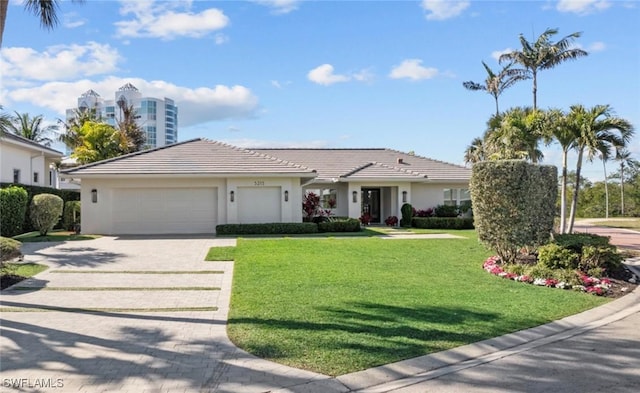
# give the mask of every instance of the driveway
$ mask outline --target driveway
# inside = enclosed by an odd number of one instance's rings
[[[103,237],[95,240],[60,243],[26,243],[23,248],[25,260],[50,265],[48,270],[7,290],[1,291],[2,322],[0,327],[1,379],[0,391],[115,392],[194,392],[205,391],[236,392],[243,386],[243,391],[259,392],[307,382],[323,376],[262,360],[236,348],[227,338],[225,329],[231,290],[233,264],[229,262],[205,262],[204,258],[210,246],[232,245],[236,240],[201,238],[131,238]]]
[[[640,232],[622,228],[615,228],[600,226],[598,226],[598,219],[592,220],[584,220],[576,221],[574,228],[574,232],[580,232],[593,233],[611,237],[611,243],[621,248],[640,251]]]

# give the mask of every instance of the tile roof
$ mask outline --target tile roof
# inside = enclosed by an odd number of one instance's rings
[[[17,142],[21,144],[26,145],[31,148],[35,150],[41,151],[51,156],[62,157],[63,153],[23,137],[9,132],[5,132],[0,135],[0,139],[9,141],[10,142]]]
[[[269,174],[273,175],[292,174],[308,177],[315,177],[315,172],[309,168],[272,157],[265,153],[252,151],[214,141],[199,138],[174,144],[134,153],[65,170],[60,173],[66,175],[80,177],[84,175],[120,175],[161,174],[203,174],[222,175]]]
[[[409,179],[439,181],[469,181],[471,174],[471,170],[465,167],[393,150],[380,148],[350,149],[265,149],[261,148],[252,150],[297,163],[316,170],[318,175],[314,181],[335,181],[341,179],[364,180],[368,178]]]

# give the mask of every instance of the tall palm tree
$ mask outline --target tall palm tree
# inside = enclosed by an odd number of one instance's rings
[[[122,135],[126,146],[123,146],[124,153],[131,153],[142,150],[146,143],[146,136],[141,126],[136,121],[139,116],[133,106],[127,104],[123,101],[117,102],[121,112],[120,120],[118,122],[118,129]]]
[[[552,68],[566,61],[589,55],[586,51],[572,46],[573,41],[581,36],[580,32],[573,33],[563,38],[556,42],[552,42],[551,38],[558,33],[558,29],[548,29],[539,36],[535,42],[528,42],[521,33],[519,36],[520,43],[522,48],[500,56],[499,61],[520,64],[527,72],[531,74],[533,81],[533,110],[537,109],[537,75],[539,71]]]
[[[11,116],[7,113],[4,112],[0,113],[0,136],[4,135],[4,133],[10,132],[9,127],[11,123]],[[0,106],[0,111],[4,110],[2,105],[0,105]]]
[[[630,141],[634,133],[633,126],[627,120],[613,116],[613,112],[609,105],[597,105],[588,109],[581,105],[572,105],[567,116],[567,126],[578,136],[572,147],[577,151],[578,155],[576,167],[576,182],[571,204],[568,232],[572,232],[574,223],[580,185],[580,177],[585,151],[589,157],[593,157],[604,150],[608,150],[611,146],[616,147],[623,147]]]
[[[40,19],[40,23],[42,27],[48,30],[52,30],[59,22],[57,14],[59,6],[58,5],[58,0],[25,0],[24,5],[26,10],[32,13]],[[8,0],[0,0],[0,48],[2,45],[2,39],[7,16]],[[85,0],[71,0],[75,2],[81,3]]]
[[[7,125],[8,130],[16,135],[20,136],[46,146],[50,146],[53,141],[50,137],[46,136],[49,134],[56,131],[58,127],[55,125],[43,126],[43,116],[39,115],[32,117],[27,113],[23,113],[21,114],[16,111],[14,116],[11,117],[10,121]]]
[[[611,152],[607,145],[603,145],[599,152],[600,158],[603,164],[604,179],[605,197],[605,218],[609,219],[609,200],[608,179],[606,165],[607,161],[611,158]]]
[[[636,167],[640,166],[640,162],[639,162],[633,158],[630,151],[624,147],[616,149],[615,160],[619,162],[620,166],[620,175],[621,181],[620,185],[621,189],[621,215],[624,216],[624,171],[625,167]]]
[[[58,140],[66,145],[68,149],[73,150],[82,144],[80,130],[85,123],[90,121],[95,122],[101,122],[102,120],[101,115],[97,112],[96,108],[80,109],[78,108],[73,110],[73,116],[71,116],[65,121],[58,119],[59,125],[66,131],[58,136]]]
[[[497,73],[490,68],[483,60],[482,63],[487,73],[487,77],[484,83],[478,83],[471,81],[464,82],[463,85],[466,89],[473,91],[484,91],[490,94],[494,97],[496,110],[496,115],[499,115],[499,110],[498,99],[502,92],[520,80],[524,80],[529,78],[526,71],[512,68],[513,63],[510,63],[505,66]]]

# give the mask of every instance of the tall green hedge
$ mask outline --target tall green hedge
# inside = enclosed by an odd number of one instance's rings
[[[21,233],[33,231],[35,230],[29,218],[30,214],[30,206],[33,196],[40,194],[47,193],[56,195],[62,198],[64,202],[71,201],[80,201],[80,194],[79,190],[68,190],[56,189],[48,187],[26,185],[7,183],[0,183],[0,188],[4,189],[13,186],[18,186],[25,189],[28,195],[27,209],[24,220]]]
[[[63,212],[64,202],[58,195],[42,193],[34,196],[30,205],[30,218],[35,229],[39,232],[41,236],[45,236],[59,222]]]
[[[0,214],[1,218],[0,223],[0,236],[11,237],[22,233],[23,229],[23,224],[25,220],[29,198],[26,190],[21,187],[14,186],[0,189]]]
[[[541,166],[518,160],[484,161],[473,165],[470,183],[471,196],[474,209],[474,223],[478,233],[479,240],[496,251],[503,261],[514,262],[519,251],[523,248],[534,248],[549,242],[554,222],[557,191],[557,168],[553,166]]]

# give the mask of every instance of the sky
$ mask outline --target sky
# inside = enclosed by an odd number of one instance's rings
[[[640,156],[640,2],[611,0],[473,1],[337,1],[259,0],[251,1],[110,1],[60,2],[59,24],[52,32],[40,28],[38,19],[26,11],[22,0],[10,0],[0,56],[0,101],[5,111],[43,115],[48,123],[64,117],[66,109],[76,107],[78,96],[91,88],[109,100],[124,83],[133,83],[144,96],[172,98],[178,107],[178,141],[202,137],[244,147],[389,148],[462,165],[465,148],[485,131],[487,119],[495,112],[494,98],[485,92],[465,90],[463,81],[484,82],[486,75],[482,61],[497,71],[499,54],[519,48],[519,34],[533,42],[547,27],[560,29],[554,41],[577,31],[583,35],[574,43],[590,55],[538,73],[538,107],[568,110],[571,105],[610,104],[616,115],[630,121],[638,131],[629,148],[639,160]],[[531,80],[514,85],[500,96],[500,109],[532,105]],[[560,165],[560,149],[554,145],[543,147],[546,164]],[[601,161],[586,166],[584,175],[593,180],[603,179]],[[568,165],[576,166],[573,155]],[[610,172],[617,164],[608,163]],[[64,151],[62,144],[53,147]]]

